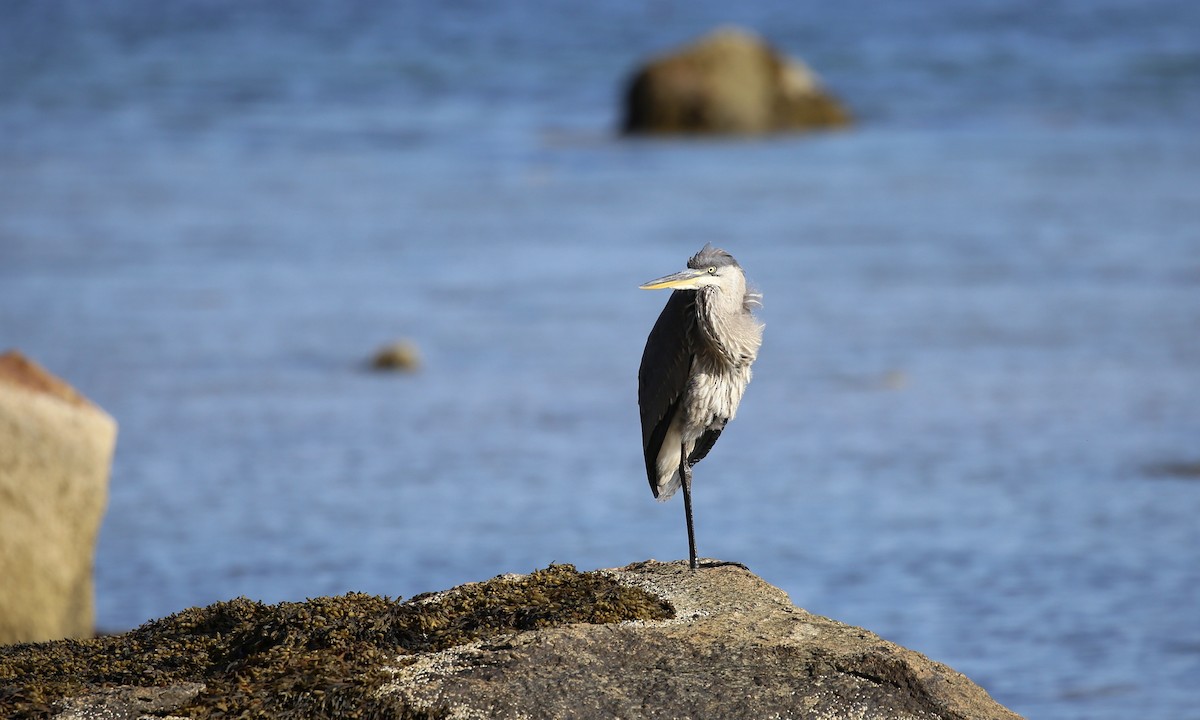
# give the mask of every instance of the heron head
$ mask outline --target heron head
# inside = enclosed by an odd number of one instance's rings
[[[689,259],[686,269],[645,283],[639,287],[647,290],[660,289],[697,290],[710,286],[727,287],[736,279],[744,281],[742,270],[734,258],[724,250],[707,245]]]

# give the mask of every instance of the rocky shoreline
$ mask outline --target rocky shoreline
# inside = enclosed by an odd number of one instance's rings
[[[785,594],[736,564],[709,562],[694,574],[683,564],[648,561],[616,569],[582,572],[561,564],[525,575],[503,576],[401,601],[361,594],[270,605],[239,599],[184,611],[120,635],[0,647],[0,716],[22,718],[137,718],[147,716],[214,718],[722,717],[921,718],[1017,718],[961,674],[863,630],[813,615],[793,605]]]

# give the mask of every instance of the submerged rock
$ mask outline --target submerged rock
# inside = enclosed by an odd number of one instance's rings
[[[795,717],[846,718],[1017,718],[961,674],[863,630],[810,614],[792,605],[785,594],[737,565],[710,563],[693,574],[685,564],[648,561],[619,569],[580,573],[570,566],[555,566],[524,576],[504,576],[403,602],[359,594],[269,606],[242,600],[189,610],[121,635],[87,641],[0,648],[0,716],[60,713],[59,717],[132,717],[148,711],[196,717],[349,718],[473,718],[477,717],[578,718],[698,717],[729,718]]]
[[[17,351],[0,354],[0,644],[88,636],[94,633],[94,599],[93,568],[96,540],[106,505],[110,470],[117,432],[116,421],[65,383]]]
[[[1184,479],[1200,479],[1200,460],[1195,461],[1170,461],[1152,464],[1146,467],[1146,472],[1152,476],[1167,478]]]
[[[623,130],[627,133],[687,133],[750,134],[843,127],[851,123],[850,115],[843,105],[822,87],[815,74],[804,63],[784,56],[753,34],[734,28],[723,28],[669,55],[648,63],[635,74],[626,91]]]
[[[373,357],[371,363],[372,367],[378,370],[387,370],[413,372],[419,369],[421,363],[419,350],[415,344],[406,340],[399,340],[386,345],[378,350]]]

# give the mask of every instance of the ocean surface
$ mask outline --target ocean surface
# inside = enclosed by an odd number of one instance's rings
[[[642,469],[635,380],[643,342],[667,295],[637,290],[638,283],[676,270],[707,241],[732,251],[764,296],[765,343],[742,409],[695,475],[696,523],[700,555],[743,562],[807,610],[867,628],[966,673],[1005,705],[1032,719],[1200,718],[1200,110],[1200,4],[1185,0],[864,3],[554,2],[318,2],[9,0],[0,11],[0,348],[17,347],[80,389],[121,423],[96,565],[98,625],[116,631],[195,605],[241,596],[272,602],[354,591],[403,596],[561,562],[588,569],[687,556],[682,502],[654,503]],[[743,141],[627,141],[616,136],[622,84],[639,62],[729,22],[751,29],[812,66],[859,120],[850,131]],[[401,337],[419,346],[423,367],[415,374],[377,374],[366,367],[376,348]]]

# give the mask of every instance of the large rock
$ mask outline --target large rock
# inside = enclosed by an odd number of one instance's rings
[[[695,133],[748,134],[842,127],[850,124],[850,115],[840,102],[823,88],[814,73],[801,62],[785,57],[754,35],[733,27],[719,30],[665,57],[652,61],[635,74],[627,89],[623,129],[627,133]]]
[[[92,635],[94,630],[93,566],[96,540],[107,499],[108,482],[117,429],[115,421],[69,386],[14,350],[0,356],[0,644]]]
[[[1017,719],[964,676],[917,653],[885,641],[870,632],[809,613],[792,605],[786,594],[741,567],[725,563],[691,572],[683,562],[661,563],[651,561],[604,572],[628,586],[644,589],[673,605],[675,619],[606,625],[569,625],[496,641],[483,641],[424,655],[401,669],[387,692],[395,692],[415,707],[448,707],[452,718],[495,717],[570,718],[844,718],[897,720],[923,718]]]
[[[58,719],[135,717],[146,713],[196,716],[298,718],[847,718],[1012,720],[1016,717],[961,674],[861,629],[816,616],[792,605],[785,594],[739,566],[709,561],[696,573],[683,562],[650,562],[581,574],[569,566],[555,566],[524,576],[504,576],[401,602],[360,594],[267,606],[242,599],[185,611],[125,634],[89,640],[0,648],[0,714],[57,714]]]

